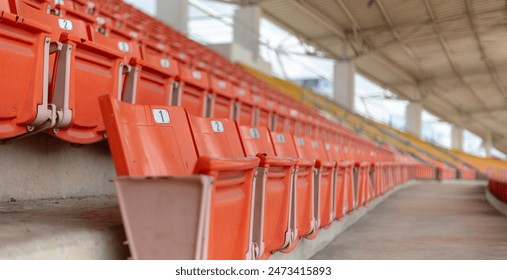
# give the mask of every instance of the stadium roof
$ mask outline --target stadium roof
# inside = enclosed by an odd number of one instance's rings
[[[355,61],[359,73],[396,93],[401,98],[422,103],[425,109],[443,119],[461,126],[484,138],[490,133],[495,147],[507,153],[507,81],[504,77],[507,73],[507,3],[503,0],[303,0],[220,0],[241,5],[259,4],[265,17],[284,28],[308,44],[312,45],[329,58]]]

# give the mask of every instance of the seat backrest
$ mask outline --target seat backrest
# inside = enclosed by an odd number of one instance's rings
[[[318,143],[317,142],[313,142],[313,139],[307,137],[303,137],[293,136],[293,140],[295,144],[299,159],[300,158],[313,159],[317,159],[318,157],[315,150],[313,145],[318,145]]]
[[[343,156],[342,149],[338,143],[334,142],[326,142],[325,144],[325,148],[327,153],[327,157],[331,160],[338,161],[336,162],[343,160]]]
[[[19,16],[32,20],[52,28],[51,34],[53,39],[59,39],[61,34],[64,32],[69,33],[84,39],[89,39],[86,25],[82,20],[72,19],[65,17],[61,17],[47,13],[49,12],[46,11],[52,7],[46,1],[30,0],[11,0],[11,10]]]
[[[293,137],[290,133],[271,132],[271,137],[275,151],[276,155],[279,156],[287,157],[298,158],[298,156],[297,151],[292,138]]]
[[[272,156],[276,155],[271,139],[269,130],[265,127],[239,126],[238,127],[242,140],[244,151],[247,156],[254,155],[260,153],[264,153],[268,155]]]
[[[116,51],[120,51],[124,56],[124,60],[126,64],[133,58],[141,59],[141,51],[139,46],[134,38],[129,38],[127,37],[123,38],[119,37],[115,37],[111,31],[106,29],[103,34],[102,32],[99,32],[93,28],[90,24],[88,27],[90,36],[90,38],[93,42]]]
[[[132,59],[129,64],[137,67],[138,74],[137,81],[137,88],[132,88],[124,87],[123,99],[131,103],[149,105],[171,105],[171,99],[173,95],[174,85],[174,81],[177,75],[177,61],[165,56],[161,55],[156,63],[152,61]],[[131,92],[135,92],[135,96],[128,96]],[[125,83],[132,87],[136,84]]]
[[[49,53],[49,42],[45,40],[50,28],[44,30],[44,26],[36,24],[32,21],[19,21],[16,15],[7,12],[0,14],[0,33],[2,44],[0,48],[0,75],[3,79],[0,83],[0,139],[12,138],[27,133],[27,123],[36,126],[41,125],[51,117],[51,113],[48,107],[48,66],[44,62]]]
[[[196,145],[196,147],[199,156],[207,156],[213,158],[240,158],[245,156],[239,135],[233,120],[229,119],[209,118],[205,118],[189,115],[190,122]]]
[[[186,112],[180,107],[137,105],[121,102],[108,96],[101,96],[100,101],[102,113],[106,127],[110,147],[118,176],[182,176],[191,174],[197,161],[197,153],[195,149],[191,131],[188,121]]]
[[[205,111],[211,110],[211,104],[207,104],[208,101],[206,97],[206,93],[209,87],[208,76],[206,72],[193,68],[184,63],[180,63],[180,78],[183,83],[180,96],[177,104],[183,107],[191,114],[197,116],[207,116],[212,113]],[[172,105],[175,105],[174,101]]]
[[[315,157],[321,160],[331,160],[331,159],[326,151],[326,148],[324,142],[321,140],[311,139],[311,145],[314,151]]]
[[[10,0],[1,0],[0,3],[0,11],[12,12],[11,11],[9,1]]]
[[[209,81],[210,79],[210,89],[213,95],[214,100],[213,103],[213,117],[220,118],[232,118],[233,104],[233,100],[234,100],[232,84],[228,81],[222,78],[215,75],[211,75]]]

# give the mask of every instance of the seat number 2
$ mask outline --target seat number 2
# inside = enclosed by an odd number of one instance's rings
[[[59,19],[58,21],[60,28],[67,30],[71,30],[73,29],[73,25],[71,21],[69,20],[63,19]]]

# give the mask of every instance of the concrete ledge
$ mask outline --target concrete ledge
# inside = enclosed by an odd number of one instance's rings
[[[29,201],[0,203],[0,259],[125,259],[130,256],[128,246],[124,245],[125,236],[117,201],[115,196],[94,197]]]
[[[108,145],[105,141],[93,144],[78,146],[63,142],[45,133],[41,133],[6,145],[0,145],[0,201],[5,202],[12,198],[19,200],[30,200],[72,197],[111,195],[115,194],[115,186],[109,181],[116,176],[112,159],[109,150]]]
[[[345,216],[345,218],[341,221],[334,221],[328,229],[321,229],[316,238],[312,240],[304,239],[300,240],[296,248],[290,253],[286,254],[279,252],[270,257],[270,260],[298,260],[309,259],[318,252],[324,248],[343,232],[356,223],[369,212],[375,209],[375,207],[383,202],[390,196],[398,191],[411,186],[420,182],[416,180],[411,180],[396,187],[389,192],[371,202],[367,207],[363,207]],[[429,180],[424,182],[430,182]]]
[[[495,197],[489,190],[490,189],[486,187],[485,195],[488,202],[492,207],[504,215],[507,216],[507,203],[504,202]]]
[[[442,180],[444,181],[439,181],[437,182],[444,184],[442,185],[450,184],[455,185],[453,184],[468,185],[487,185],[488,181],[486,180]]]

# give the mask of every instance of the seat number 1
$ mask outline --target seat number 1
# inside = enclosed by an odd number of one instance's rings
[[[155,123],[161,123],[166,124],[170,123],[170,119],[168,111],[164,109],[152,109],[153,116],[155,121]]]

